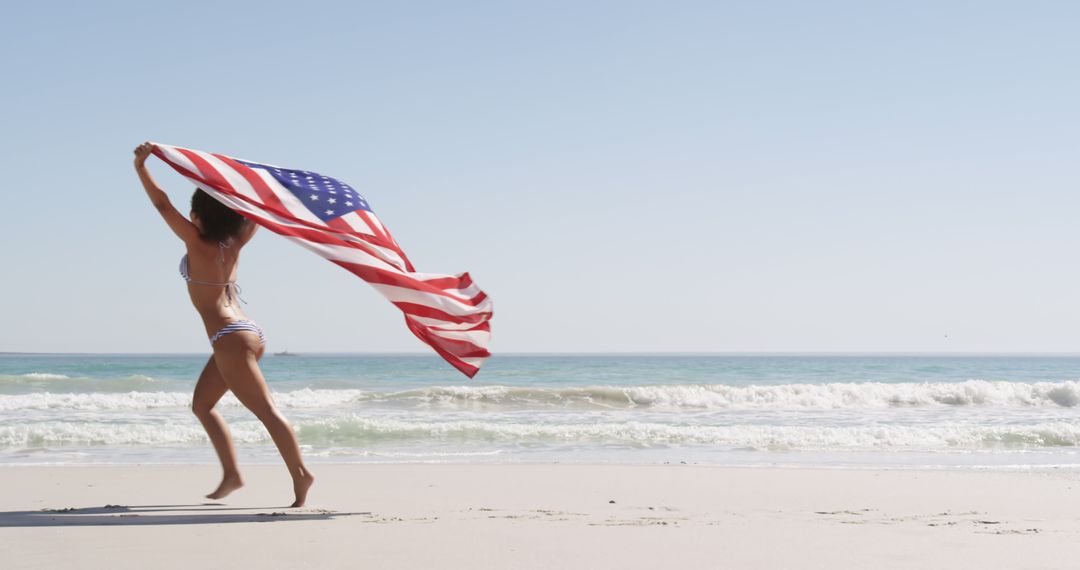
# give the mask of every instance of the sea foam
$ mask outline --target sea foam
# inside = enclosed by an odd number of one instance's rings
[[[507,423],[476,420],[428,421],[370,418],[355,416],[314,421],[299,426],[299,434],[305,443],[341,445],[369,444],[387,441],[433,441],[464,442],[613,444],[643,447],[690,444],[773,450],[882,450],[1023,449],[1077,445],[1080,441],[1080,425],[1068,422],[1051,422],[1023,425],[992,426],[954,423],[918,426],[884,425],[820,426],[746,425],[720,426],[684,425],[636,421],[620,422],[558,423]]]
[[[308,389],[273,393],[278,406],[288,408],[325,408],[372,405],[409,409],[429,409],[475,411],[550,410],[642,410],[657,411],[708,410],[814,410],[974,407],[1071,408],[1080,404],[1080,382],[1015,382],[971,380],[957,383],[860,383],[792,384],[765,386],[696,385],[604,386],[561,388],[537,388],[498,386],[448,386],[390,392],[379,392],[358,390]],[[190,405],[191,393],[131,391],[122,393],[39,393],[0,396],[0,411],[29,410],[130,410],[185,407]],[[240,405],[230,394],[220,404],[227,407]]]
[[[38,393],[0,396],[0,411],[39,410],[108,411],[188,408],[192,401],[192,394],[176,392],[145,392],[131,391],[122,393]],[[364,392],[357,390],[319,390],[303,389],[290,392],[277,393],[273,396],[278,406],[285,408],[320,408],[340,405],[363,398]],[[219,403],[221,407],[241,407],[239,402],[231,393],[225,395]]]
[[[61,374],[33,372],[16,376],[16,378],[24,378],[36,380],[43,380],[66,379],[70,378],[68,375]]]
[[[365,394],[364,400],[410,402],[418,406],[472,408],[639,409],[669,410],[778,409],[841,409],[962,406],[1033,406],[1072,407],[1080,403],[1080,381],[1026,383],[998,381],[969,380],[963,382],[941,383],[845,383],[736,386],[717,384],[543,388],[496,386],[446,386],[379,394]]]
[[[822,451],[887,450],[892,451],[1021,450],[1074,446],[1080,443],[1080,425],[1069,422],[1048,422],[1018,425],[987,425],[956,423],[914,426],[872,424],[843,426],[740,425],[722,426],[682,425],[640,421],[567,423],[373,418],[354,415],[293,422],[302,445],[352,447],[359,450],[382,444],[439,446],[466,451],[472,446],[517,446],[614,445],[641,448],[686,445],[702,445],[774,451]],[[139,446],[203,444],[207,441],[203,429],[194,421],[121,423],[97,421],[81,422],[45,421],[0,426],[0,448],[15,449],[77,445],[135,445]],[[265,431],[257,420],[231,422],[232,435],[238,443],[270,443]]]

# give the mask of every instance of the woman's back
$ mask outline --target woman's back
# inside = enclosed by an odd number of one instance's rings
[[[221,242],[202,240],[188,244],[185,256],[181,259],[180,268],[181,277],[188,282],[189,297],[202,318],[209,336],[229,322],[247,319],[240,305],[240,289],[236,281],[238,271],[239,253],[244,244],[231,238]]]

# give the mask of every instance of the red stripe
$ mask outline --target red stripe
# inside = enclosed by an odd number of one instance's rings
[[[357,210],[356,214],[363,218],[364,220],[371,229],[377,235],[383,239],[389,241],[389,237],[382,227],[381,224],[372,219],[369,212],[365,210]]]
[[[334,218],[334,220],[341,220],[340,229],[361,238],[368,242],[393,251],[405,261],[406,257],[391,237],[379,230],[377,225],[372,221],[376,219],[374,214],[364,210],[358,209],[345,215],[353,214],[360,218],[360,222],[369,228],[372,233],[370,234],[357,230],[343,220],[344,216]]]
[[[341,232],[346,233],[352,234],[357,232],[350,225],[339,217],[340,218],[334,218],[330,220],[324,222],[330,227]]]
[[[457,332],[484,331],[490,332],[490,321],[484,321],[471,327],[465,328],[450,328],[431,325],[427,325],[429,329],[436,331]]]
[[[424,305],[401,301],[390,301],[396,306],[403,311],[410,314],[433,319],[457,323],[476,323],[488,320],[492,317],[493,313],[489,311],[475,313],[471,313],[466,315],[455,315]]]
[[[398,253],[404,261],[406,265],[406,271],[411,272],[416,271],[408,258],[388,232],[370,211],[358,210],[356,213],[364,219],[368,226],[382,238],[386,241],[388,247]]]
[[[431,286],[428,282],[417,279],[403,273],[398,273],[375,267],[334,259],[330,260],[369,282],[406,288],[429,294],[445,297],[461,303],[476,307],[487,296],[482,293],[471,299],[467,299],[449,293],[440,288]]]
[[[190,172],[187,168],[180,165],[167,158],[157,147],[155,147],[153,153],[185,177],[207,185],[211,185],[208,181],[202,178],[198,172]]]
[[[348,223],[343,221],[343,228],[348,232],[368,242],[393,251],[399,255],[406,263],[408,271],[415,271],[408,268],[407,258],[397,245],[392,238],[387,239],[384,234],[379,234],[371,235],[355,230]],[[369,219],[375,219],[375,215],[363,210],[356,210],[352,213],[360,217],[363,222],[375,233],[377,226],[373,226]],[[335,218],[336,221],[342,218]]]
[[[359,232],[340,217],[325,221],[328,227],[343,233],[363,239],[365,242],[380,246],[396,253],[404,260],[404,256],[382,238],[377,236],[372,236]],[[388,259],[384,259],[384,257],[376,252],[370,252],[373,254],[401,270],[406,272],[406,268],[401,266],[399,262]]]
[[[468,273],[464,273],[456,277],[453,276],[430,279],[425,280],[425,282],[442,289],[463,289],[467,288],[473,284],[472,280]]]
[[[285,205],[278,196],[254,170],[225,155],[213,154],[245,179],[252,187],[263,203],[263,207],[285,218],[296,219],[295,215]]]
[[[448,339],[430,333],[430,331],[424,331],[429,333],[428,336],[433,340],[432,345],[437,346],[449,352],[459,358],[488,358],[492,354],[486,349],[467,342],[453,339]]]
[[[204,181],[214,188],[238,197],[242,197],[215,168],[204,159],[196,153],[187,149],[177,148],[177,150],[190,160],[199,170]]]
[[[479,368],[460,360],[457,356],[429,340],[430,334],[421,324],[415,323],[406,315],[405,320],[408,327],[419,339],[430,346],[449,363],[457,369],[471,378],[475,376],[479,370]]]
[[[423,326],[428,333],[431,339],[450,352],[461,358],[485,358],[491,356],[486,347],[480,346],[467,340],[449,338],[436,334],[429,327],[416,323],[420,326]]]

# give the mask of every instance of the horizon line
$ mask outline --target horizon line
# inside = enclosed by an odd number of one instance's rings
[[[898,357],[994,357],[1080,357],[1080,352],[1044,351],[594,351],[545,351],[529,352],[518,351],[492,354],[492,357],[579,356],[661,357],[666,356],[711,357]],[[205,356],[206,352],[56,352],[0,351],[0,356]],[[423,351],[392,351],[370,352],[357,351],[347,352],[329,351],[291,352],[287,354],[268,353],[264,356],[374,356],[429,357],[438,360],[438,355]]]

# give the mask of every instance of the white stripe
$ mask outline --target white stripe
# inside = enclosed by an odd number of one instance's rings
[[[450,287],[448,288],[438,287],[449,294],[466,299],[470,299],[481,293],[481,290],[477,287],[475,283],[471,283],[467,288],[456,288]],[[460,280],[462,274],[450,276],[439,274],[416,272],[410,272],[408,275],[422,281],[428,281],[438,279],[444,279],[448,277]]]
[[[345,241],[358,244],[366,250],[373,252],[373,254],[399,272],[405,272],[406,265],[400,255],[394,250],[373,244],[350,234],[341,232],[332,228],[327,228],[325,231]],[[341,249],[343,246],[329,246]],[[348,261],[347,259],[339,258],[343,261]]]
[[[474,283],[468,287],[463,289],[436,287],[439,290],[444,292],[449,295],[463,299],[471,299],[481,293],[481,291]],[[416,277],[416,273],[405,273],[411,277]],[[418,279],[422,281],[426,281],[426,279]],[[450,276],[444,276],[443,278],[452,277]],[[436,276],[431,278],[440,278]]]
[[[381,222],[372,212],[367,212],[368,216],[377,227],[377,229],[388,236],[389,236],[389,233],[381,223]]]
[[[398,268],[384,261],[365,252],[351,248],[315,242],[292,236],[285,236],[310,250],[331,261],[342,261],[348,263],[378,268],[396,273],[403,274]]]
[[[372,286],[392,302],[404,302],[417,304],[436,309],[455,316],[469,316],[488,311],[490,307],[490,299],[485,299],[475,307],[466,303],[446,296],[427,293],[410,288],[371,282]]]
[[[447,288],[442,290],[448,293],[466,299],[471,299],[481,293],[481,291],[474,283],[463,289],[459,289]]]
[[[428,329],[433,334],[445,338],[453,340],[465,341],[481,347],[487,347],[490,341],[490,331],[481,330],[469,331],[446,331],[434,330]]]
[[[169,160],[175,163],[194,175],[198,175],[199,171],[195,164],[190,161],[184,154],[179,151],[180,147],[175,147],[168,145],[156,144],[155,144],[166,156]],[[187,150],[191,149],[183,149]]]
[[[375,251],[386,261],[396,266],[402,271],[406,271],[406,265],[403,258],[395,250],[375,245],[365,241],[354,238],[348,240],[362,242]],[[345,222],[348,226],[358,233],[376,237],[362,217],[360,217],[355,211],[338,218]]]
[[[476,322],[468,323],[459,323],[418,315],[407,315],[412,319],[425,326],[426,328],[431,327],[435,327],[447,329],[452,329],[465,330],[481,324]]]
[[[408,288],[384,284],[368,283],[389,300],[413,303],[437,309],[455,316],[470,316],[474,314],[490,311],[491,301],[486,299],[475,307],[459,300],[442,295],[434,294]],[[389,269],[400,275],[409,276],[409,274],[386,266],[384,262],[363,252],[349,248],[319,243],[292,236],[284,236],[325,258],[377,268],[382,263],[384,269]],[[425,324],[452,328],[456,328],[460,323],[416,316],[413,318],[423,318]],[[467,326],[475,326],[475,322]]]
[[[464,358],[454,356],[459,360],[478,369],[483,363],[487,357],[476,357]]]
[[[349,241],[359,244],[365,248],[369,248],[373,253],[360,249],[350,247],[312,242],[312,249],[327,259],[341,261],[349,263],[382,268],[403,275],[407,274],[403,269],[403,265],[394,262],[399,259],[393,252],[352,237]],[[336,235],[344,237],[341,233]]]
[[[392,250],[364,242],[369,247],[380,255],[383,260],[393,265],[401,272],[406,272],[406,266],[403,259],[393,250]]]
[[[200,151],[191,151],[196,153],[208,163],[237,193],[257,203],[263,203],[252,185],[230,166],[211,154]]]
[[[365,218],[355,211],[340,217],[348,226],[361,233],[375,237],[379,235],[373,231]],[[375,246],[379,252],[383,254],[386,260],[398,266],[402,271],[406,271],[407,264],[402,256],[392,249]],[[376,216],[369,212],[368,214],[375,223],[378,223]]]
[[[355,212],[350,213],[340,217],[342,220],[359,233],[374,236],[376,235],[361,216]]]

